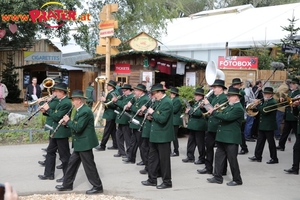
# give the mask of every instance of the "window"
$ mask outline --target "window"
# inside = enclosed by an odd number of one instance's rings
[[[124,83],[128,84],[128,76],[117,76],[116,79],[117,84],[118,82],[122,82],[123,85]]]

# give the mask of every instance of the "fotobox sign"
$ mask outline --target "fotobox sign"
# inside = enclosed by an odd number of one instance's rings
[[[230,56],[226,57],[222,56],[219,56],[218,59],[218,68],[221,69],[258,69],[258,59],[257,57],[249,56]]]

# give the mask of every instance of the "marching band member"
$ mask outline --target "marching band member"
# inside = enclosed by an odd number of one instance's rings
[[[183,123],[182,119],[180,118],[182,109],[182,104],[179,98],[179,92],[178,88],[174,87],[173,86],[170,90],[170,95],[173,105],[173,122],[175,138],[173,142],[174,150],[171,154],[172,157],[177,156],[179,156],[179,150],[178,135],[179,125],[180,127]]]
[[[125,159],[126,153],[124,145],[124,141],[125,141],[126,149],[128,149],[130,145],[131,131],[129,127],[129,122],[130,118],[128,116],[124,115],[121,116],[118,114],[115,121],[118,124],[118,128],[116,132],[116,137],[118,148],[118,153],[113,156],[116,157],[124,157]],[[127,84],[125,84],[121,87],[124,97],[120,99],[116,98],[118,97],[113,97],[113,102],[114,100],[115,105],[117,105],[117,110],[121,113],[124,108],[128,102],[134,98],[134,94],[132,93],[132,89],[131,85]]]
[[[219,120],[212,115],[208,117],[208,130],[205,143],[206,147],[206,153],[205,168],[200,170],[198,168],[198,173],[203,174],[212,174],[213,170],[214,151],[215,141]],[[218,79],[217,78],[211,87],[212,87],[214,92],[214,96],[211,101],[211,102],[206,99],[203,100],[205,109],[207,106],[209,111],[210,110],[216,105],[219,104],[219,105],[227,101],[227,98],[225,94],[224,95],[224,90],[226,90],[225,84],[224,80]]]
[[[134,117],[135,115],[135,119],[139,121],[141,125],[143,118],[143,114],[141,108],[144,105],[149,101],[149,97],[145,94],[147,93],[146,86],[142,84],[138,84],[134,89],[134,94],[136,98],[131,103],[130,100],[127,104],[127,107],[131,109],[131,112]],[[132,123],[131,122],[129,126],[132,130],[132,134],[129,148],[127,152],[127,157],[122,160],[126,163],[135,163],[136,159],[136,153],[139,146],[142,160],[142,161],[136,164],[140,165],[144,165],[143,161],[144,155],[140,147],[142,143],[141,132],[139,131],[140,125]]]
[[[284,151],[285,149],[285,144],[289,135],[292,129],[295,133],[297,129],[297,120],[295,116],[293,114],[291,108],[291,106],[287,106],[286,108],[285,106],[285,112],[284,125],[281,137],[280,138],[278,146],[275,148],[281,151]],[[297,78],[293,78],[289,86],[291,91],[289,92],[288,97],[293,98],[298,95],[300,94],[300,90],[298,88],[299,84],[299,80]],[[285,99],[281,98],[280,100],[281,102],[285,101]]]
[[[115,121],[116,117],[116,113],[114,111],[116,107],[117,106],[113,104],[109,104],[107,108],[105,106],[105,110],[102,118],[107,120],[106,121],[104,131],[101,143],[96,147],[95,148],[96,150],[101,151],[105,151],[106,147],[106,145],[110,136],[111,136],[113,141],[112,140],[113,144],[112,146],[107,148],[108,149],[118,149],[116,138],[116,125]],[[113,92],[117,97],[119,93],[117,89],[116,88],[116,82],[112,80],[110,80],[107,84],[107,88],[108,94],[104,97],[102,96],[100,100],[105,103],[106,103],[112,100],[113,96]]]
[[[166,96],[165,91],[162,84],[157,84],[152,86],[151,91],[152,96],[156,99],[157,103],[155,109],[151,108],[148,108],[148,112],[153,118],[151,124],[151,128],[149,142],[150,140],[150,146],[148,162],[148,180],[140,182],[146,186],[156,186],[157,189],[164,189],[172,187],[171,172],[170,144],[174,139],[173,114],[173,109],[172,102],[169,97]],[[157,186],[158,169],[160,171],[163,183]]]
[[[258,128],[259,132],[255,149],[254,157],[250,157],[248,158],[252,161],[262,162],[262,156],[264,147],[266,140],[268,141],[271,160],[266,163],[269,164],[274,164],[278,163],[277,153],[276,148],[274,137],[274,131],[277,130],[276,117],[276,111],[278,110],[271,108],[274,110],[269,112],[266,109],[264,112],[264,108],[273,105],[277,103],[275,99],[273,99],[273,93],[274,95],[273,88],[271,87],[265,87],[264,91],[263,92],[263,102],[261,103],[262,100],[258,99],[254,102],[257,106],[258,111],[259,109],[259,119],[260,119]]]
[[[205,116],[203,116],[203,112],[199,107],[199,102],[200,104],[202,99],[203,101],[204,94],[204,90],[201,88],[197,88],[194,94],[195,103],[191,109],[187,108],[185,112],[189,115],[189,119],[188,123],[187,128],[189,131],[189,136],[187,146],[187,158],[186,158],[181,161],[185,162],[194,162],[194,163],[194,164],[204,164],[205,162],[205,132],[207,129],[207,122],[205,118]],[[194,154],[196,146],[197,146],[199,157],[197,161],[193,161],[195,160],[195,158]]]
[[[242,185],[242,179],[240,175],[240,171],[238,162],[237,158],[238,152],[238,145],[242,143],[241,134],[241,129],[242,121],[244,117],[244,110],[240,102],[240,97],[241,97],[239,89],[230,87],[227,94],[228,102],[228,106],[223,109],[223,111],[219,112],[213,111],[216,109],[212,109],[208,111],[213,116],[220,122],[217,127],[216,140],[217,144],[217,148],[215,156],[215,171],[213,177],[207,179],[209,183],[214,183],[223,184],[223,178],[222,176],[224,168],[227,164],[227,160],[228,160],[233,178],[232,181],[228,182],[227,185],[230,186]]]

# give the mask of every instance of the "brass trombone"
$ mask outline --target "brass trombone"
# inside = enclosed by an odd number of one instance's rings
[[[263,110],[266,113],[271,112],[277,110],[277,108],[282,107],[292,106],[293,102],[296,101],[300,100],[300,96],[297,95],[297,96],[293,98],[289,97],[285,98],[288,100],[279,103],[264,107]]]
[[[228,105],[229,101],[227,101],[219,105],[216,105],[213,109],[213,111],[216,111],[217,109],[217,112],[222,112]],[[211,114],[208,112],[204,113],[203,114],[204,118],[205,116]]]

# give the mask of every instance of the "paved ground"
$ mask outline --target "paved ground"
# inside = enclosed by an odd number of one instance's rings
[[[279,164],[271,165],[265,163],[269,160],[268,145],[266,146],[262,163],[249,162],[248,157],[253,155],[255,143],[251,142],[248,143],[250,154],[239,156],[240,167],[244,184],[236,187],[228,187],[225,183],[231,180],[231,174],[229,169],[222,185],[208,183],[206,180],[211,175],[201,175],[196,173],[196,169],[203,168],[203,165],[195,165],[191,163],[182,163],[181,159],[185,158],[187,138],[180,138],[180,157],[172,157],[172,168],[173,188],[164,190],[158,190],[154,187],[144,187],[140,182],[147,179],[147,175],[141,175],[138,171],[143,168],[134,164],[126,164],[122,163],[121,158],[116,158],[112,156],[117,152],[114,150],[107,150],[103,152],[94,151],[96,163],[104,186],[104,194],[113,195],[117,195],[139,199],[168,199],[177,200],[186,199],[193,200],[210,198],[208,199],[261,200],[280,200],[284,199],[293,200],[299,199],[300,177],[296,175],[288,175],[283,172],[283,169],[291,167],[292,159],[292,147],[294,140],[292,136],[292,142],[287,144],[285,152],[278,152]],[[44,168],[38,165],[37,160],[43,160],[41,148],[46,146],[46,144],[31,144],[27,145],[22,145],[0,146],[0,182],[10,182],[18,191],[20,195],[60,193],[55,190],[56,181],[45,181],[39,180],[37,176],[43,174]],[[75,181],[73,193],[83,193],[91,187],[87,180],[81,165]],[[56,170],[56,178],[61,178],[62,174],[61,170]],[[111,146],[111,140],[107,145]],[[158,183],[162,182],[159,179]]]

